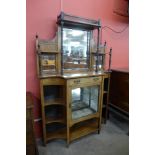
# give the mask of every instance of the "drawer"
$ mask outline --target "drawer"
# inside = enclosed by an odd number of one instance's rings
[[[68,83],[70,86],[84,84],[92,83],[90,84],[96,83],[100,83],[102,81],[102,77],[100,76],[96,76],[98,77],[92,77],[84,78],[80,78],[69,80]]]
[[[65,81],[63,79],[59,78],[52,78],[50,79],[42,79],[41,81],[42,85],[64,85],[65,83]]]

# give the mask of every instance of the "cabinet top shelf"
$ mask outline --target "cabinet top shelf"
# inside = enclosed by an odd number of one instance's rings
[[[63,22],[64,26],[81,29],[94,30],[92,29],[100,28],[101,26],[100,20],[95,20],[84,18],[77,16],[70,15],[63,12],[61,12],[57,19],[57,24],[61,25],[61,22]]]
[[[65,106],[64,101],[64,99],[63,98],[59,98],[57,99],[46,99],[44,102],[45,107],[46,106],[53,105],[61,105]]]

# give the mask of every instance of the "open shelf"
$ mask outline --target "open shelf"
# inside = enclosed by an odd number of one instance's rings
[[[90,133],[98,131],[98,123],[97,119],[92,119],[94,120],[88,120],[84,122],[79,123],[75,125],[72,127],[71,127],[70,131],[71,129],[71,141],[72,141],[83,136],[90,134]]]
[[[64,123],[65,125],[65,116],[64,118],[65,112],[65,108],[63,106],[57,105],[52,105],[54,106],[49,106],[45,107],[45,120],[46,124],[55,123]]]
[[[55,122],[60,123],[64,123],[65,124],[66,123],[64,119],[62,117],[54,118],[50,117],[46,117],[45,120],[46,120],[46,124],[55,123]]]
[[[47,141],[54,139],[66,139],[66,128],[62,128],[64,129],[60,129],[56,131],[52,132],[47,132],[46,135]]]
[[[66,106],[64,103],[64,99],[62,98],[51,99],[53,98],[49,99],[45,99],[44,102],[44,106],[55,105],[61,105]]]
[[[42,88],[44,88],[44,106],[53,105],[64,105],[65,107],[65,101],[63,91],[64,89],[62,85],[46,85]]]
[[[49,140],[63,138],[61,139],[66,139],[66,125],[58,123],[52,123],[54,124],[50,124],[46,125],[46,134],[47,142]]]

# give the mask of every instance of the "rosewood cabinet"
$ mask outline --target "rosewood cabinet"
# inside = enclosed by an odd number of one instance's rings
[[[112,107],[117,109],[127,114],[129,114],[129,71],[126,69],[114,69],[116,70],[112,70],[111,76],[110,91],[110,104]]]
[[[66,140],[68,146],[71,141],[96,131],[99,133],[101,128],[103,99],[104,93],[108,93],[109,90],[104,91],[104,79],[110,78],[110,68],[107,70],[105,70],[105,55],[109,54],[109,58],[111,59],[111,51],[110,55],[106,50],[106,42],[103,46],[100,42],[100,36],[101,24],[99,20],[92,20],[70,15],[61,12],[57,19],[58,29],[55,38],[52,40],[43,40],[36,36],[36,48],[37,62],[38,76],[40,80],[41,99],[43,135],[44,145],[51,140],[56,139],[62,139]],[[103,118],[106,119],[107,111],[103,112]],[[104,108],[107,109],[108,107],[107,103],[104,102],[105,106]],[[109,66],[110,66],[111,61],[110,59]]]

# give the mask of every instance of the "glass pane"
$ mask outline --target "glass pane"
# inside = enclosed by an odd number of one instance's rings
[[[41,55],[40,56],[40,62],[41,74],[49,74],[55,71],[56,69],[56,58],[55,54],[43,54]]]
[[[88,87],[72,89],[72,119],[76,119],[86,116],[90,114],[96,113],[98,110],[99,93],[99,86],[90,86]]]
[[[89,51],[88,49],[89,45],[89,41],[90,32],[81,30],[76,30],[64,28],[63,31],[63,53],[64,53],[63,57],[64,69],[75,69],[88,68],[88,63],[86,63],[90,61],[88,59]]]

